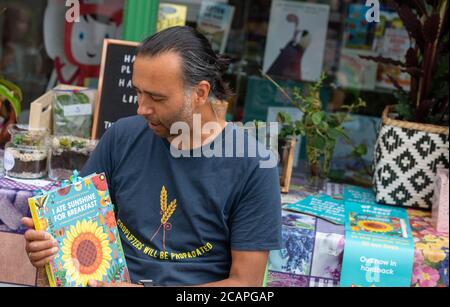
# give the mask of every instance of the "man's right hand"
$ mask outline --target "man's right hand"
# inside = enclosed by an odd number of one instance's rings
[[[34,224],[32,219],[24,217],[21,221],[29,230],[27,230],[24,236],[26,241],[26,251],[30,260],[31,264],[37,268],[41,268],[50,262],[58,251],[58,244],[56,240],[48,233],[43,231],[38,231],[34,230]]]

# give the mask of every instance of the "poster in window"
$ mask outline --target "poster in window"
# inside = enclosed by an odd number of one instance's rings
[[[375,54],[369,51],[349,49],[343,48],[341,52],[339,65],[339,69],[337,75],[337,81],[339,85],[345,88],[368,90],[372,90],[375,89],[376,82],[377,68],[378,66],[376,62],[363,59],[359,56],[374,56]]]
[[[287,1],[273,1],[272,6],[263,68],[264,72],[272,76],[295,80],[306,81],[317,81],[320,77],[322,70],[324,59],[324,53],[327,34],[329,14],[330,12],[329,5],[321,4],[315,4]]]
[[[344,47],[349,49],[370,50],[374,50],[376,27],[377,23],[369,23],[366,19],[366,14],[370,7],[360,4],[353,4],[349,6],[348,15],[345,23],[344,38]]]
[[[409,35],[400,19],[396,13],[382,12],[381,20],[382,18],[383,22],[379,24],[378,35],[377,53],[381,56],[404,62],[407,51],[411,46],[411,41]],[[390,76],[394,78],[404,90],[408,91],[410,88],[411,77],[406,73],[401,71],[400,67],[391,65],[379,64],[378,66],[377,79],[377,87],[392,89],[396,89],[389,77]]]

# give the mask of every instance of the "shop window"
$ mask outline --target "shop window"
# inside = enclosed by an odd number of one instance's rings
[[[295,23],[295,18],[286,21],[286,16],[278,17],[274,10],[278,9],[271,0],[214,0],[233,9],[230,20],[221,20],[226,32],[217,34],[206,31],[205,35],[212,41],[215,48],[229,56],[232,62],[227,75],[228,80],[237,94],[229,110],[229,118],[236,120],[248,119],[244,111],[252,106],[247,103],[254,100],[260,90],[249,82],[261,79],[261,70],[268,70],[268,53],[274,53],[270,61],[274,61],[280,51],[287,46],[288,41],[278,41],[271,39],[271,26],[276,22],[287,24],[280,33],[292,37],[305,47],[302,71],[310,77],[294,78],[281,74],[275,77],[279,80],[300,87],[312,81],[321,70],[328,74],[331,85],[324,101],[330,111],[337,110],[343,104],[348,103],[357,97],[363,97],[369,104],[362,114],[378,116],[385,105],[395,103],[392,86],[377,86],[384,82],[379,67],[372,66],[371,70],[355,62],[355,54],[367,52],[367,46],[375,48],[385,33],[384,29],[386,25],[393,29],[389,34],[396,35],[396,21],[386,8],[380,24],[358,23],[358,9],[364,6],[365,1],[349,0],[328,0],[290,1],[299,20]],[[66,9],[60,0],[37,1],[29,0],[0,0],[0,8],[8,8],[0,17],[0,73],[21,87],[24,93],[23,109],[28,109],[31,102],[58,82],[96,87],[103,38],[121,38],[124,0],[82,0],[82,18],[79,24],[66,25],[64,18]],[[202,29],[202,7],[212,1],[192,0],[171,0],[166,3],[185,6],[184,24]],[[325,30],[318,39],[311,31],[315,26],[305,21],[325,5],[328,11],[325,22]],[[320,57],[319,64],[308,64],[313,57]],[[266,47],[274,42],[280,45],[271,49]],[[308,9],[300,8],[299,4],[310,4]],[[272,102],[268,101],[266,106],[256,106],[268,108]],[[317,15],[316,23],[320,22],[321,15]],[[372,73],[369,77],[360,72]],[[379,84],[372,86],[379,77]],[[167,2],[160,0],[161,6]],[[362,45],[362,39],[368,46]],[[264,114],[259,111],[253,114]],[[222,41],[223,34],[227,38]],[[261,115],[258,119],[266,119]]]
[[[70,84],[97,88],[103,43],[104,38],[122,38],[122,24],[124,0],[80,0],[80,17],[79,22],[72,22],[66,19],[67,8],[64,1],[58,0],[39,1],[31,0],[0,0],[0,11],[4,11],[0,16],[0,74],[10,81],[15,83],[22,89],[24,96],[22,108],[25,112],[22,116],[22,121],[28,121],[26,112],[29,108],[31,102],[53,87],[58,83]]]
[[[0,74],[8,80],[15,83],[22,89],[24,96],[22,109],[28,109],[30,101],[38,97],[45,91],[48,79],[52,69],[52,64],[45,51],[43,39],[42,27],[46,1],[16,1],[18,0],[10,1],[0,0],[0,11],[4,11],[0,16]]]

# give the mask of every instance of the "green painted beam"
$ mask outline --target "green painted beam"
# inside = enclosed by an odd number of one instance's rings
[[[124,28],[123,39],[130,41],[140,42],[147,37],[153,35],[156,31],[159,6],[159,0],[126,0],[124,14]]]

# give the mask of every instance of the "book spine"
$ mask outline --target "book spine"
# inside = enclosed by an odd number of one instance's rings
[[[29,198],[28,200],[33,222],[36,230],[38,231],[43,230],[43,227],[40,222],[39,219],[37,210],[38,210],[36,206],[35,201],[33,198]],[[56,287],[56,285],[53,274],[52,269],[50,264],[45,264],[45,268],[48,278],[50,286],[51,287]]]

